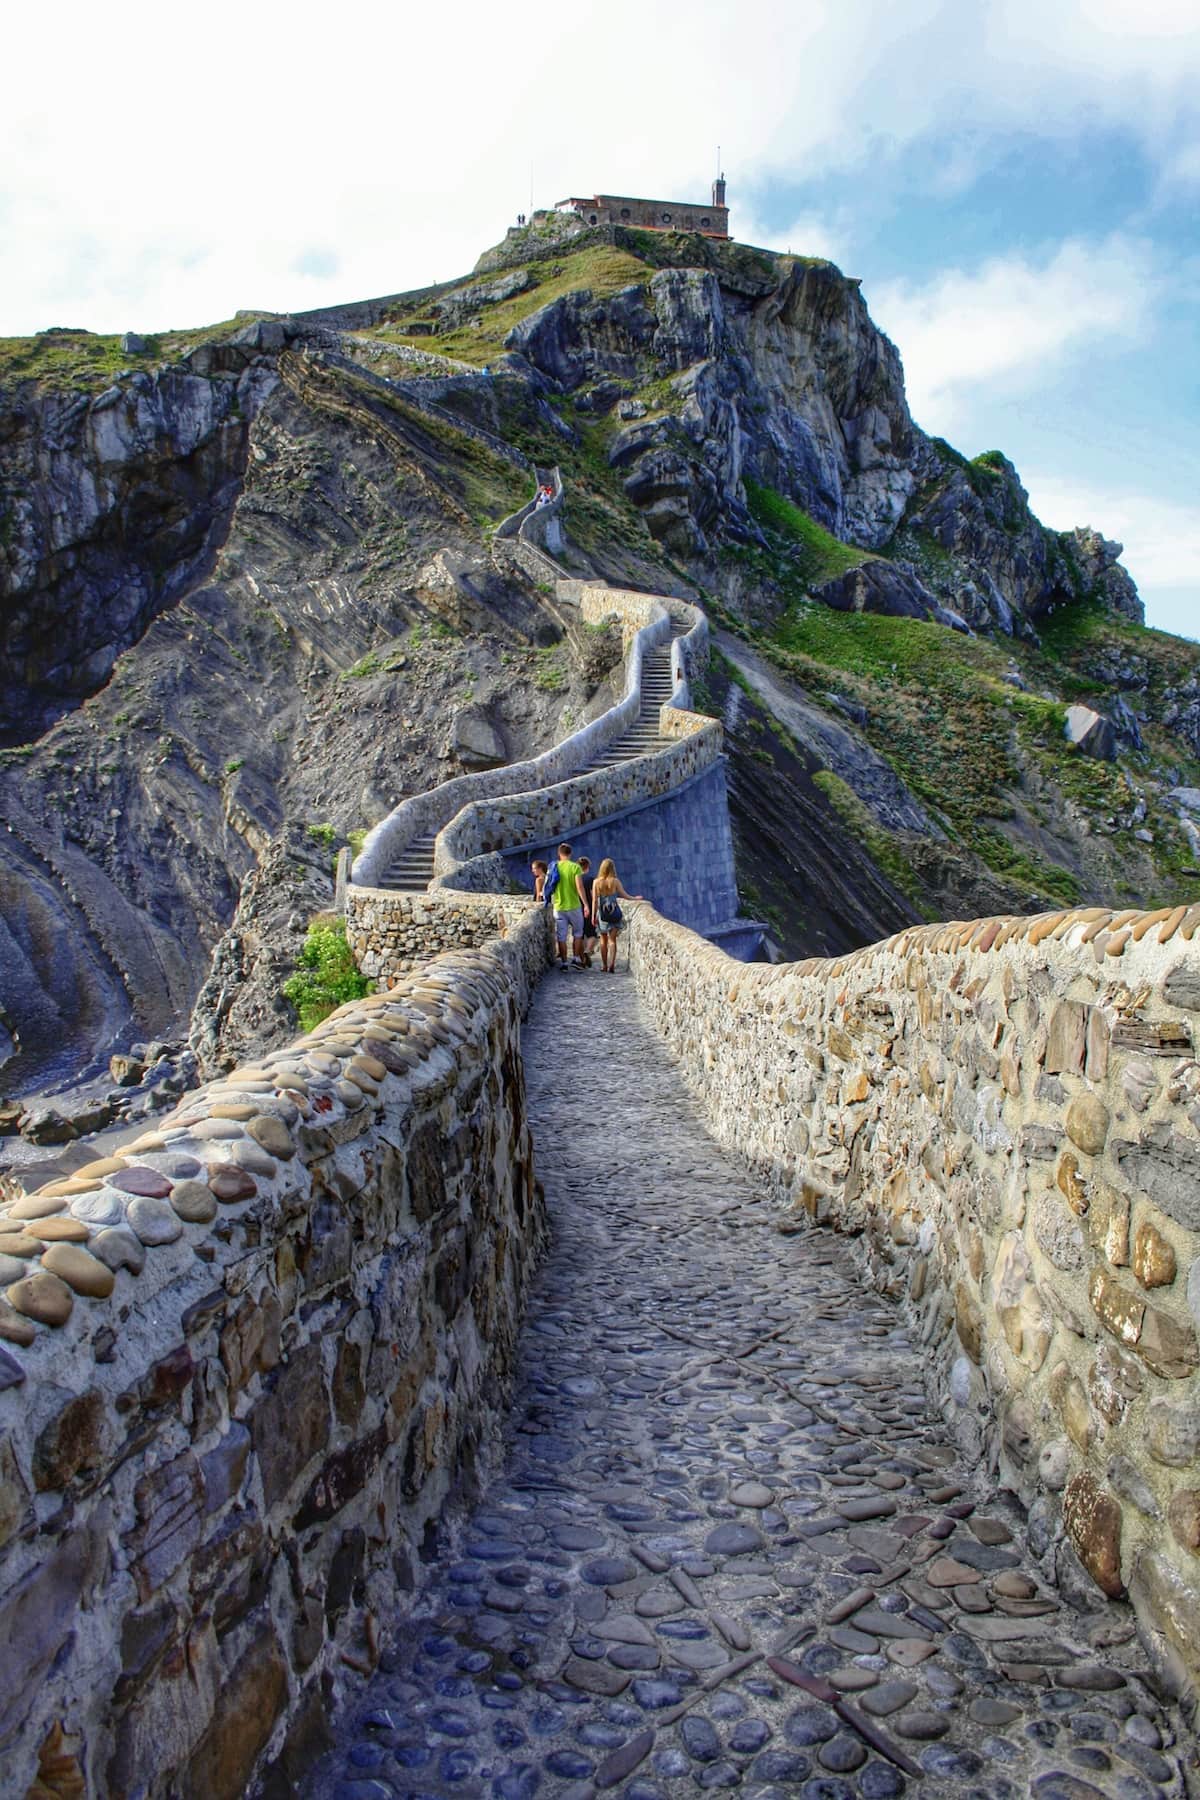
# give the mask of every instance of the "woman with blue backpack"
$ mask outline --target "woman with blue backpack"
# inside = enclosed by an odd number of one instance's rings
[[[624,924],[624,918],[619,899],[639,900],[643,897],[627,894],[617,874],[612,858],[604,858],[593,883],[592,898],[595,929],[599,932],[602,967],[605,972],[615,972],[618,936]]]

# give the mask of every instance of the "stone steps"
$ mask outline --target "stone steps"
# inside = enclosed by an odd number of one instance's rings
[[[657,751],[668,743],[659,733],[659,710],[670,698],[673,687],[669,647],[650,651],[643,661],[641,690],[642,708],[634,725],[600,754],[575,771],[580,774],[617,765]],[[433,878],[435,833],[430,833],[407,844],[389,866],[380,883],[382,888],[404,892],[425,892]]]

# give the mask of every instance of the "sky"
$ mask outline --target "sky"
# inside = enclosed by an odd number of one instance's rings
[[[0,335],[22,335],[53,325],[150,330],[218,322],[241,308],[294,310],[413,287],[464,273],[518,212],[598,189],[686,199],[706,197],[720,145],[735,237],[831,259],[861,282],[873,317],[899,345],[916,420],[971,455],[997,447],[1013,458],[1039,515],[1056,529],[1086,523],[1123,543],[1152,625],[1200,637],[1200,492],[1196,483],[1200,381],[1200,14],[1193,0],[752,0],[732,8],[703,0],[585,0],[520,18],[470,0],[443,9],[364,0],[348,15],[249,0],[212,0],[203,17],[130,0],[103,9],[65,0],[52,24],[27,7],[5,25],[10,80],[0,121]]]

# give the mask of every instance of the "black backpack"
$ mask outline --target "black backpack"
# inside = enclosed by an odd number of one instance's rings
[[[615,926],[621,924],[623,920],[623,914],[615,893],[601,897],[599,905],[599,918],[602,925]]]

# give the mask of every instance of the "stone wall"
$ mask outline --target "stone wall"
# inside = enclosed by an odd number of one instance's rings
[[[497,881],[506,886],[509,878],[503,864],[490,859],[480,873],[488,880],[488,888],[475,892],[439,887],[427,893],[352,887],[347,894],[346,934],[359,969],[368,977],[388,981],[415,968],[444,951],[484,946],[496,937],[509,937],[528,924],[532,899],[502,898],[495,892]]]
[[[41,1773],[48,1792],[234,1800],[261,1774],[270,1797],[291,1794],[322,1739],[346,1667],[367,1669],[378,1656],[377,1625],[413,1585],[426,1529],[487,1448],[508,1375],[524,1288],[544,1231],[525,1116],[519,1014],[546,957],[545,921],[527,907],[506,938],[434,961],[395,990],[345,1007],[305,1039],[198,1092],[126,1152],[33,1195],[9,1190],[0,1219],[0,1568],[0,1736],[5,1792],[23,1795]]]
[[[647,801],[593,824],[574,825],[567,833],[575,856],[588,855],[594,872],[604,856],[612,857],[627,891],[644,894],[661,914],[704,934],[729,924],[739,911],[723,761],[717,761],[657,800]],[[530,846],[504,855],[511,879],[529,885],[528,864],[536,849],[552,861],[555,842],[544,839],[538,847]],[[761,933],[753,927],[746,936],[748,954],[756,949]]]
[[[721,724],[694,714],[679,714],[679,735],[662,751],[596,769],[588,774],[528,793],[517,793],[467,804],[438,836],[435,852],[435,868],[440,875],[455,869],[472,857],[579,833],[590,821],[603,819],[666,795],[716,763],[721,753]]]
[[[1200,1010],[1200,907],[1142,914],[1090,911],[914,929],[840,961],[745,967],[647,909],[636,909],[630,944],[639,989],[721,1139],[747,1157],[775,1192],[806,1215],[860,1236],[876,1287],[909,1307],[937,1397],[957,1435],[1030,1503],[1030,1543],[1068,1585],[1088,1586],[1079,1562],[1103,1594],[1132,1597],[1153,1660],[1181,1688],[1200,1675],[1200,1072],[1195,1052]]]
[[[632,725],[640,712],[642,659],[646,651],[671,639],[671,621],[665,606],[654,596],[600,588],[587,592],[607,598],[580,599],[581,616],[598,620],[615,613],[626,627],[626,691],[621,701],[537,758],[459,777],[403,802],[369,832],[351,873],[354,883],[369,887],[377,883],[403,847],[415,838],[448,825],[466,805],[514,793],[530,793],[560,782],[591,760]],[[450,866],[444,858],[437,865],[441,873]]]

